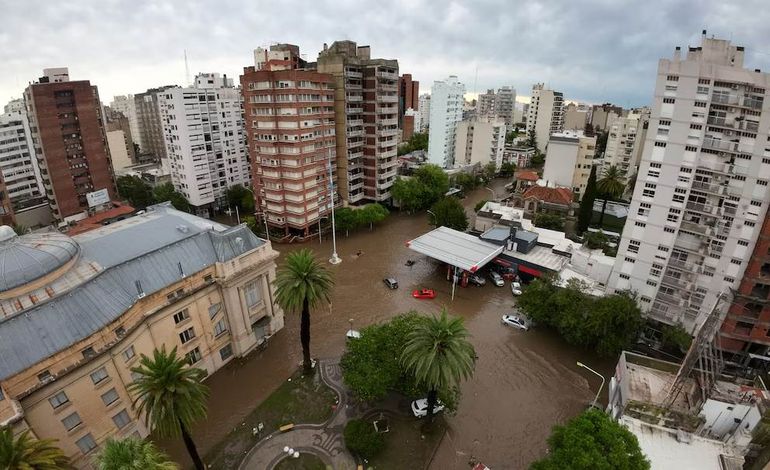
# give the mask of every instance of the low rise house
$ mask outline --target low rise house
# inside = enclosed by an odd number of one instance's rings
[[[518,207],[523,207],[526,215],[532,218],[537,212],[542,212],[564,216],[573,216],[573,193],[569,188],[559,187],[552,187],[533,185],[520,194],[514,195],[513,201]]]

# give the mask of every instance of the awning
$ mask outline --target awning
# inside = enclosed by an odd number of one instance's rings
[[[492,260],[492,262],[501,266],[509,268],[513,267],[512,263],[506,260],[500,258],[496,258]]]
[[[467,271],[475,272],[492,260],[503,251],[503,247],[479,239],[478,237],[442,226],[437,228],[406,243],[407,247],[417,252]]]
[[[522,264],[518,264],[518,270],[519,272],[529,274],[538,277],[542,276],[542,272],[532,268],[526,266]]]

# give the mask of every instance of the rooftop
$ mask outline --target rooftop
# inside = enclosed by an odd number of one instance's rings
[[[441,226],[408,242],[407,246],[414,251],[465,270],[473,272],[482,267],[502,252],[503,247],[483,241],[476,236]]]
[[[522,195],[523,199],[533,198],[547,203],[570,206],[573,201],[573,194],[570,189],[562,187],[554,188],[535,185],[526,189]]]
[[[514,177],[515,180],[533,181],[536,182],[540,178],[537,172],[533,171],[526,170],[523,170],[515,172]]]
[[[113,208],[97,213],[90,217],[77,221],[75,225],[70,228],[67,232],[68,235],[72,236],[89,231],[122,219],[127,217],[136,211],[130,205],[113,202]]]

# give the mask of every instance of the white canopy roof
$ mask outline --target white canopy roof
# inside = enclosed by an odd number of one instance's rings
[[[503,247],[480,240],[479,237],[441,226],[406,243],[408,247],[417,252],[467,271],[474,272],[496,257],[503,251]]]

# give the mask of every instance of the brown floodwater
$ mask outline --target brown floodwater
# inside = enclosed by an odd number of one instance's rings
[[[599,378],[576,366],[579,359],[609,378],[615,359],[600,359],[590,352],[569,346],[554,332],[540,329],[523,332],[501,325],[500,318],[515,302],[509,287],[495,287],[489,282],[483,287],[457,288],[453,302],[450,285],[437,263],[406,248],[405,242],[431,229],[425,214],[415,215],[395,214],[373,230],[363,229],[337,239],[337,251],[343,262],[336,266],[328,265],[334,274],[336,283],[331,304],[312,310],[311,351],[314,357],[334,357],[342,354],[350,319],[356,329],[387,320],[395,315],[412,309],[431,314],[445,306],[450,313],[464,317],[478,356],[474,378],[462,384],[462,397],[457,413],[448,418],[449,430],[435,456],[431,469],[467,469],[470,456],[477,458],[495,470],[525,468],[534,460],[544,455],[551,427],[577,414],[593,399],[600,382]],[[206,380],[211,390],[208,419],[195,427],[193,435],[203,455],[240,423],[245,416],[290,376],[301,360],[298,314],[286,312],[286,327],[272,337],[266,350],[230,364]],[[300,245],[273,245],[282,254],[304,247],[312,248],[324,261],[331,256],[331,239],[325,236],[323,242],[316,240]],[[490,197],[490,191],[482,187],[462,200],[470,215],[477,201]],[[162,443],[177,461],[190,466],[181,442]],[[422,287],[434,289],[438,296],[432,300],[418,300],[411,297],[411,290]],[[383,277],[395,277],[399,282],[399,290],[388,290],[382,282]],[[498,196],[502,195],[505,181],[493,181]],[[411,267],[404,265],[409,258],[417,262]]]

